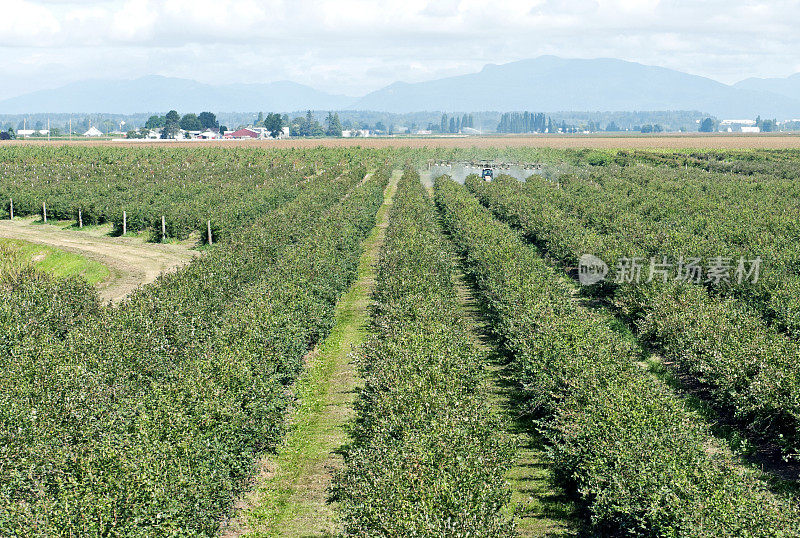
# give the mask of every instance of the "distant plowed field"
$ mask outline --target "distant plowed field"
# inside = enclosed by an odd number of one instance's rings
[[[580,136],[497,136],[473,137],[392,138],[301,139],[248,141],[244,140],[175,142],[169,141],[135,142],[93,141],[86,140],[74,141],[17,141],[5,144],[55,144],[156,146],[183,147],[210,146],[233,147],[267,147],[290,148],[337,147],[390,148],[394,147],[413,148],[448,148],[535,147],[564,149],[579,148],[609,148],[632,149],[657,148],[664,149],[800,149],[800,135],[700,135],[693,134],[665,136]]]

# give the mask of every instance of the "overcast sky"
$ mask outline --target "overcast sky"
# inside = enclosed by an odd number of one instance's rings
[[[0,0],[0,99],[89,78],[129,79],[151,74],[182,77],[212,83],[294,80],[334,93],[361,95],[397,80],[412,82],[477,71],[486,63],[501,63],[548,54],[579,58],[612,57],[678,69],[729,83],[751,76],[785,76],[800,71],[800,1],[682,0],[534,0],[530,1],[478,0],[325,0]]]

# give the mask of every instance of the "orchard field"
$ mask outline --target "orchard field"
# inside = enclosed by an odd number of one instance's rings
[[[444,147],[416,142],[385,147],[145,146],[140,147],[11,145],[0,149],[0,218],[66,221],[79,243],[84,225],[109,227],[109,243],[133,233],[154,242],[195,242],[202,253],[178,269],[140,287],[117,304],[105,303],[87,281],[33,266],[12,243],[0,246],[0,536],[800,536],[800,151],[781,149],[536,148],[521,144]],[[430,171],[433,163],[473,163],[485,160],[536,171],[527,178],[510,177],[499,167],[491,183],[471,174],[463,184]]]

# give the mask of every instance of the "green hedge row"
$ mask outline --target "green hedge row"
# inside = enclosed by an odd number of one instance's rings
[[[0,533],[8,535],[214,535],[236,496],[247,483],[255,457],[278,442],[289,397],[287,390],[308,347],[325,333],[332,317],[333,304],[355,271],[362,237],[373,222],[388,175],[384,172],[354,189],[363,176],[362,169],[337,179],[321,176],[292,202],[263,217],[259,227],[248,228],[183,269],[139,290],[118,308],[102,310],[95,322],[75,325],[62,341],[50,341],[34,346],[16,346],[17,354],[1,366],[17,373],[4,384],[0,437],[8,455],[0,472]],[[0,334],[25,333],[26,327],[2,325]],[[21,425],[19,417],[32,417]]]
[[[638,254],[647,259],[652,256],[697,256],[707,260],[716,256],[733,256],[734,268],[739,256],[749,259],[762,258],[758,283],[712,285],[703,283],[713,295],[734,296],[780,330],[797,337],[800,333],[800,232],[794,218],[794,202],[800,194],[797,183],[792,177],[778,177],[770,163],[764,163],[772,173],[763,172],[755,175],[709,173],[693,169],[675,170],[643,165],[599,170],[579,169],[569,178],[565,177],[555,189],[547,182],[532,177],[521,189],[545,197],[558,209],[605,238],[635,245]]]
[[[737,300],[709,295],[705,288],[672,283],[617,287],[613,285],[603,287],[637,325],[642,336],[667,359],[675,362],[707,386],[715,403],[731,408],[753,434],[778,443],[787,456],[796,455],[800,446],[800,370],[796,367],[800,354],[800,343],[779,332]],[[622,255],[645,255],[638,243],[616,235],[604,235],[586,226],[575,216],[557,207],[550,200],[550,192],[557,187],[535,184],[523,186],[516,181],[502,179],[491,185],[471,180],[468,187],[501,219],[522,229],[528,238],[537,243],[558,262],[570,266],[575,263],[578,252],[592,253],[610,261]]]
[[[432,203],[425,193],[415,172],[408,170],[403,177],[392,206],[386,238],[379,262],[370,340],[358,352],[358,365],[365,382],[357,402],[357,420],[352,431],[353,439],[345,454],[346,466],[336,478],[334,492],[340,503],[346,534],[356,536],[510,536],[512,526],[501,510],[511,496],[503,475],[514,457],[502,423],[487,403],[491,399],[484,372],[485,357],[478,351],[462,316],[453,280],[455,272],[454,254],[442,234]]]
[[[346,169],[378,166],[378,154],[357,148],[337,150],[296,150],[224,148],[148,148],[70,147],[64,148],[11,147],[0,150],[0,218],[8,218],[12,198],[15,216],[41,215],[43,202],[47,204],[48,219],[77,221],[80,209],[84,224],[112,223],[117,234],[122,232],[123,211],[127,212],[127,232],[151,230],[153,240],[161,239],[161,216],[165,217],[167,238],[186,239],[193,231],[206,240],[207,220],[211,221],[213,236],[218,240],[227,239],[244,225],[258,221],[271,210],[296,196],[304,183],[323,172]]]
[[[792,502],[768,491],[758,474],[731,462],[727,453],[712,439],[707,425],[661,382],[637,366],[638,350],[616,330],[608,317],[577,304],[570,285],[507,226],[497,221],[464,188],[443,177],[436,182],[437,201],[454,238],[495,319],[494,326],[514,360],[517,382],[529,395],[530,411],[537,414],[551,444],[551,454],[558,476],[584,500],[595,533],[621,535],[664,536],[794,536],[800,534],[800,514]]]

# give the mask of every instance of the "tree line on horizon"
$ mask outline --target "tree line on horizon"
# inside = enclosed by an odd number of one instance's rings
[[[290,121],[288,115],[271,112],[265,115],[261,111],[252,126],[266,129],[272,138],[277,138],[282,134],[285,127],[289,128],[291,136],[309,137],[318,136],[342,136],[342,124],[337,113],[329,113],[324,126],[314,118],[310,109],[305,116],[299,116]],[[144,138],[153,130],[161,130],[160,138],[164,139],[175,138],[179,131],[196,131],[211,130],[224,133],[229,130],[227,126],[220,126],[215,114],[207,111],[199,114],[189,113],[182,116],[174,109],[162,116],[152,114],[140,131],[128,131],[128,138]]]
[[[130,138],[143,138],[147,136],[151,130],[161,129],[161,138],[164,139],[174,138],[180,130],[189,131],[200,131],[209,129],[219,131],[228,129],[224,126],[220,126],[214,113],[206,111],[200,113],[199,115],[194,113],[188,113],[182,116],[175,110],[171,110],[163,116],[156,115],[152,115],[146,122],[144,126],[138,131],[129,131],[127,137]]]
[[[247,127],[258,127],[266,129],[271,137],[281,136],[285,128],[292,137],[340,137],[346,130],[350,136],[360,136],[366,131],[381,135],[409,132],[413,133],[426,128],[428,132],[436,134],[451,134],[477,132],[496,132],[500,134],[605,132],[633,132],[650,133],[698,131],[704,133],[713,133],[719,129],[720,121],[715,117],[701,115],[698,111],[604,112],[562,112],[549,115],[539,112],[483,112],[463,114],[433,113],[396,114],[373,112],[344,111],[323,113],[310,111],[303,113],[258,113],[257,117],[251,114],[222,114],[226,123],[233,122],[234,130]],[[174,109],[163,115],[152,115],[60,114],[0,115],[0,140],[13,139],[23,127],[37,131],[31,136],[39,138],[49,136],[43,129],[50,125],[50,137],[60,138],[68,133],[80,133],[94,126],[105,132],[122,131],[122,126],[128,124],[128,138],[143,138],[151,136],[151,131],[159,130],[161,138],[174,138],[180,130],[199,131],[210,129],[223,132],[228,130],[213,112],[189,113],[182,116]],[[761,132],[800,131],[800,122],[785,122],[780,124],[774,119],[762,119],[759,115],[754,124]]]

